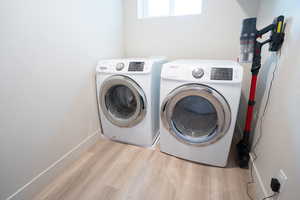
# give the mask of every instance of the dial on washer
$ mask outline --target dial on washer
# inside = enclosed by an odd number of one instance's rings
[[[204,70],[201,68],[197,68],[193,70],[192,74],[194,78],[199,79],[203,77],[204,75]]]
[[[118,63],[116,66],[116,70],[119,71],[123,70],[125,66],[124,63]]]

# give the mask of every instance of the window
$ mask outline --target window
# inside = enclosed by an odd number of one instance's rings
[[[170,16],[174,16],[191,15],[200,14],[202,9],[202,0],[138,0],[138,17],[140,18],[157,17]]]

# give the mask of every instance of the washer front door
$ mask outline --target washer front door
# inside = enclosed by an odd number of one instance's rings
[[[102,111],[105,116],[110,122],[119,127],[132,127],[136,125],[144,119],[146,112],[146,106],[147,104],[145,95],[143,91],[137,83],[128,77],[119,75],[115,75],[106,79],[103,83],[100,89],[100,93],[99,100]]]
[[[229,105],[222,95],[215,90],[207,86],[198,84],[189,84],[180,87],[171,92],[164,101],[161,108],[161,117],[164,127],[178,140],[186,144],[199,146],[211,144],[215,142],[225,135],[230,125],[231,119],[231,114]]]

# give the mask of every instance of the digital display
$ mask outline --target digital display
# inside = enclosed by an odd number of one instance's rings
[[[145,63],[143,62],[130,62],[129,66],[129,70],[127,71],[134,72],[141,72],[145,69],[144,68]]]
[[[233,68],[212,68],[211,73],[211,80],[233,80]]]

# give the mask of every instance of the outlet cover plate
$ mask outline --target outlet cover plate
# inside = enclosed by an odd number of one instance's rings
[[[284,171],[281,169],[280,169],[276,176],[276,177],[279,181],[281,186],[280,187],[280,191],[279,196],[278,194],[275,198],[274,196],[274,200],[280,200],[280,192],[281,194],[284,189],[286,185],[288,178]]]

